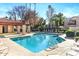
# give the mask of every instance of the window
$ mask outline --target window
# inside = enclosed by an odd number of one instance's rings
[[[68,26],[69,25],[76,25],[76,20],[69,20]]]

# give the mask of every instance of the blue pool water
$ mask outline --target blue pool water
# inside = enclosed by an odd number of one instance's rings
[[[57,36],[59,35],[52,34],[40,33],[36,33],[38,34],[34,34],[33,36],[26,36],[22,37],[12,38],[11,39],[22,46],[35,53],[39,52],[48,48],[52,46],[52,47],[57,44],[62,42],[65,41],[65,40],[59,37]]]

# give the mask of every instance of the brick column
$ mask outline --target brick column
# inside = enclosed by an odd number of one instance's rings
[[[3,25],[0,25],[0,33],[3,33]]]

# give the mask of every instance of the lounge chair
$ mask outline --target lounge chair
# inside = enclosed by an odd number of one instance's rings
[[[9,47],[5,46],[4,42],[0,42],[0,56],[6,56],[8,53],[8,48]],[[1,39],[0,38],[0,40],[1,40]]]
[[[77,56],[79,53],[79,47],[71,47],[71,50],[65,54],[68,56]]]
[[[78,52],[79,52],[79,47],[73,47],[70,49]]]
[[[65,54],[67,55],[65,56],[75,56],[79,53],[73,50],[71,50]]]
[[[6,56],[8,53],[8,47],[1,47],[0,50],[0,56]]]
[[[79,42],[75,42],[74,45],[78,47],[79,47]]]

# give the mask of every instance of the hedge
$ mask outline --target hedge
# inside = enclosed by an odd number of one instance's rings
[[[74,37],[75,36],[75,32],[71,31],[67,31],[66,34],[67,37]]]

